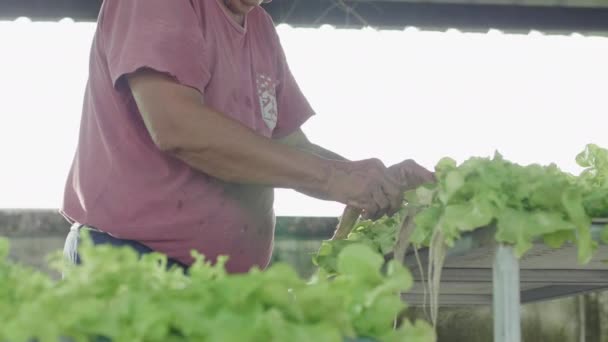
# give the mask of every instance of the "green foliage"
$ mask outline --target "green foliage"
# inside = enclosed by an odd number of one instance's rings
[[[56,342],[62,337],[68,337],[75,341],[89,341],[96,337],[119,341],[313,341],[342,342],[348,337],[368,337],[378,341],[399,341],[426,342],[435,341],[432,329],[423,323],[407,324],[397,330],[393,330],[393,318],[406,307],[396,294],[410,287],[413,279],[402,265],[393,264],[381,273],[382,262],[377,254],[365,245],[354,244],[345,248],[336,260],[340,276],[330,279],[321,273],[309,282],[299,278],[292,268],[284,264],[276,264],[265,271],[253,270],[246,274],[230,275],[224,270],[225,258],[212,265],[198,254],[188,276],[180,269],[166,270],[166,258],[158,254],[146,255],[140,259],[132,249],[85,244],[81,252],[84,263],[80,266],[60,266],[67,276],[63,281],[54,282],[42,274],[8,262],[8,242],[0,240],[0,341],[22,342],[34,339],[43,342]]]
[[[608,150],[601,148],[596,145],[589,144],[586,149],[577,156],[576,160],[579,165],[585,169],[580,176],[580,183],[583,190],[583,201],[585,208],[590,216],[595,217],[608,217]]]
[[[428,246],[434,237],[441,236],[440,244],[450,246],[465,233],[485,226],[496,225],[496,241],[514,245],[518,254],[522,255],[531,248],[533,242],[541,240],[553,248],[570,241],[577,244],[580,263],[588,263],[598,245],[591,237],[590,226],[592,217],[608,216],[608,150],[590,144],[576,159],[584,169],[579,177],[563,172],[554,165],[544,166],[536,165],[522,166],[508,161],[498,154],[491,158],[472,158],[459,165],[447,157],[436,165],[438,183],[425,185],[405,194],[406,203],[398,214],[375,221],[360,221],[345,241],[325,241],[314,261],[321,269],[309,282],[299,278],[292,268],[284,264],[277,264],[264,271],[254,269],[246,274],[231,275],[224,270],[225,258],[213,265],[198,254],[188,276],[177,268],[166,270],[166,257],[155,253],[140,258],[130,249],[105,246],[94,247],[86,240],[81,252],[84,264],[77,267],[66,266],[56,258],[55,264],[67,275],[65,280],[54,282],[41,273],[8,262],[8,241],[0,239],[0,342],[23,342],[33,340],[55,342],[64,336],[76,341],[89,341],[99,336],[114,341],[316,341],[341,342],[348,338],[368,337],[378,341],[432,342],[436,338],[432,328],[424,322],[403,322],[397,330],[393,328],[394,319],[406,308],[398,295],[412,287],[412,276],[403,266],[393,261],[385,262],[385,256],[393,250],[399,229],[411,205],[420,210],[415,219],[416,227],[410,241],[417,246]],[[601,233],[602,240],[608,244],[608,228]]]
[[[312,258],[315,265],[322,266],[328,273],[333,274],[337,272],[337,258],[341,251],[346,247],[355,244],[361,244],[367,246],[380,255],[385,255],[391,252],[396,242],[396,237],[397,231],[405,214],[405,209],[402,209],[399,213],[392,217],[384,217],[375,221],[367,220],[358,222],[346,240],[324,241],[321,246],[318,253]]]
[[[608,245],[608,226],[605,226],[602,231],[601,234],[601,240],[603,243]]]
[[[464,233],[495,224],[497,241],[514,245],[517,253],[520,257],[531,248],[534,241],[542,240],[551,247],[558,247],[567,242],[576,242],[578,249],[578,259],[580,263],[588,263],[598,245],[592,239],[590,230],[591,218],[608,216],[608,150],[589,144],[584,151],[576,157],[577,162],[585,169],[578,177],[561,171],[556,165],[541,166],[536,164],[524,166],[507,161],[498,153],[492,158],[472,158],[459,165],[451,158],[444,158],[436,166],[437,183],[423,186],[404,195],[408,204],[422,209],[415,218],[416,228],[411,237],[411,242],[418,246],[428,246],[435,231],[442,231],[445,245],[450,246]],[[345,241],[326,241],[315,259],[316,263],[330,272],[335,272],[335,258],[342,248],[356,241],[361,241],[384,254],[393,248],[395,233],[400,225],[403,213],[393,218],[385,217],[376,222],[362,221]]]

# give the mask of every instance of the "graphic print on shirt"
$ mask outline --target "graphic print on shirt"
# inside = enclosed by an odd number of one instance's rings
[[[263,74],[258,74],[256,78],[257,87],[262,117],[271,131],[276,127],[278,116],[278,112],[276,96],[276,84],[272,78]]]

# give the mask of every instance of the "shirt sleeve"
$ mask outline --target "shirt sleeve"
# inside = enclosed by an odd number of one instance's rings
[[[272,138],[279,139],[288,136],[300,128],[311,116],[316,115],[307,99],[302,92],[293,75],[288,64],[285,53],[279,39],[278,35],[273,27],[276,43],[276,48],[278,55],[277,62],[279,82],[276,91],[278,111],[278,116],[277,125],[273,131]]]
[[[202,29],[195,10],[189,0],[105,0],[100,17],[101,43],[107,62],[112,81],[116,88],[123,76],[144,68],[149,68],[169,75],[182,84],[197,89],[202,93],[210,78]]]

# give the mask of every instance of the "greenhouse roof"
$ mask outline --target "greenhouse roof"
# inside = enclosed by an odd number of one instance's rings
[[[414,0],[275,0],[265,7],[277,24],[284,23],[298,27],[316,27],[327,24],[339,27],[347,27],[358,28],[368,26],[387,29],[402,29],[409,27],[431,30],[457,29],[464,31],[484,31],[495,29],[507,32],[528,32],[533,30],[548,33],[557,33],[606,34],[608,30],[608,0]],[[95,21],[102,1],[98,0],[2,0],[0,4],[0,20],[13,20],[19,17],[28,17],[33,20],[58,20],[64,18],[71,18],[76,21]]]

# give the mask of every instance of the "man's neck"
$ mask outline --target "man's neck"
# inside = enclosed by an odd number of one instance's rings
[[[228,3],[226,1],[222,0],[223,1],[220,1],[223,7],[226,9],[229,14],[240,26],[244,26],[245,20],[245,15],[235,13],[230,7]]]
[[[245,20],[245,16],[243,15],[235,14],[231,12],[230,13],[231,15],[240,26],[244,26]]]

